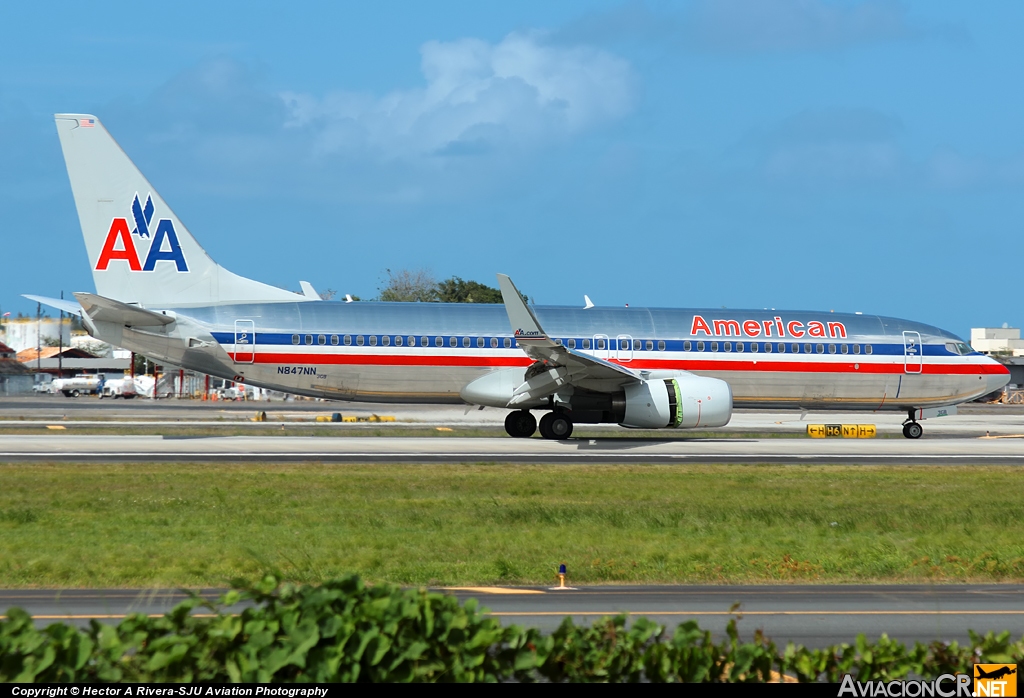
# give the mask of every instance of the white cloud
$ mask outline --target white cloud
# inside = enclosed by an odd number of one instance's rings
[[[634,107],[635,78],[628,62],[606,51],[583,46],[546,45],[541,34],[512,33],[495,45],[475,38],[448,42],[430,41],[421,48],[421,67],[426,83],[424,87],[393,92],[380,96],[340,91],[320,96],[285,91],[281,96],[289,111],[288,128],[310,131],[319,153],[367,153],[394,159],[422,156],[467,156],[507,147],[535,147],[622,117]]]

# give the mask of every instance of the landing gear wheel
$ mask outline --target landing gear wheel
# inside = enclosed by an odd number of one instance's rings
[[[520,410],[509,413],[506,417],[505,422],[505,430],[512,438],[527,438],[533,435],[536,430],[537,424],[535,417],[527,410]]]
[[[540,424],[540,430],[541,434],[545,439],[558,440],[569,438],[572,434],[573,426],[571,419],[565,414],[558,412],[550,412],[542,417]]]
[[[917,439],[921,437],[923,433],[923,429],[919,423],[915,422],[909,422],[903,425],[903,434],[906,438]]]

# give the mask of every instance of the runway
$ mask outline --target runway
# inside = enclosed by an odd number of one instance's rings
[[[689,619],[721,636],[729,619],[738,616],[741,636],[747,639],[759,628],[778,643],[794,642],[815,647],[852,641],[859,632],[873,639],[884,633],[903,641],[968,640],[967,628],[978,631],[1009,630],[1015,638],[1024,634],[1024,585],[888,585],[880,586],[681,586],[593,587],[567,591],[554,591],[544,587],[478,587],[441,590],[464,599],[475,597],[505,624],[518,624],[553,630],[569,615],[578,623],[590,624],[598,618],[623,612],[645,616],[671,628]],[[66,621],[84,625],[90,617],[114,624],[130,612],[162,614],[186,597],[179,592],[164,590],[86,590],[32,590],[0,591],[0,610],[19,605],[33,614],[39,624]],[[218,590],[197,590],[208,598],[217,598]],[[738,611],[729,610],[738,603]]]
[[[110,461],[251,462],[406,463],[500,462],[505,463],[730,463],[932,465],[979,464],[1024,465],[1024,438],[846,439],[768,438],[675,439],[671,440],[607,438],[554,441],[540,439],[413,437],[220,436],[184,437],[149,435],[86,435],[59,433],[34,435],[0,435],[0,461]]]

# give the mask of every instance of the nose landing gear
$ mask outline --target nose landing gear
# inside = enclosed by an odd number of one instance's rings
[[[904,437],[911,439],[917,439],[921,437],[923,433],[923,429],[919,423],[914,418],[914,412],[912,409],[908,415],[908,419],[903,424],[903,429],[902,429]]]

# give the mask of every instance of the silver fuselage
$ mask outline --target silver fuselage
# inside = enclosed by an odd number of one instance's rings
[[[928,325],[888,317],[822,312],[597,307],[588,309],[536,306],[533,310],[549,335],[575,348],[636,370],[681,370],[728,381],[737,407],[878,410],[943,406],[971,400],[1004,386],[1009,376],[1003,365],[967,349],[955,335]],[[176,321],[162,328],[120,326],[99,321],[94,329],[99,338],[169,364],[265,388],[314,397],[381,402],[460,402],[460,389],[490,371],[531,363],[517,346],[503,305],[412,303],[275,302],[171,308],[164,311]]]

